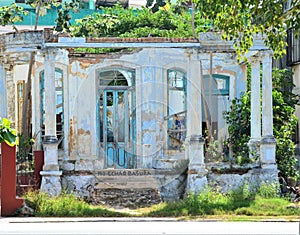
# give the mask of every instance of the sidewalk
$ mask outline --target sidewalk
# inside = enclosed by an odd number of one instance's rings
[[[200,218],[186,219],[182,217],[181,218],[167,217],[0,217],[0,224],[3,223],[51,223],[55,222],[59,223],[70,222],[229,222],[228,220],[220,218]],[[299,222],[299,220],[293,220],[281,218],[271,218],[269,219],[263,219],[259,222]],[[253,222],[257,222],[257,220],[253,220]],[[250,220],[246,222],[252,222]]]
[[[5,217],[0,219],[0,235],[7,235],[81,235],[160,235],[164,234],[175,235],[184,235],[188,234],[195,235],[247,235],[251,234],[262,235],[299,235],[299,222],[279,221],[267,222],[224,222],[219,220],[179,221],[175,218],[122,218],[89,218],[53,218],[49,217],[45,218],[37,217]]]
[[[58,222],[172,222],[172,221],[176,222],[180,221],[179,219],[175,218],[162,218],[142,217],[0,217],[0,224],[3,223],[37,223]]]

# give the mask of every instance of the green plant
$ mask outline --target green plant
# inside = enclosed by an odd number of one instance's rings
[[[21,133],[22,134],[18,134],[18,143],[17,162],[18,163],[21,170],[33,170],[34,164],[32,157],[29,156],[31,152],[32,148],[32,146],[34,143],[34,139],[26,137]]]
[[[225,141],[221,141],[215,140],[213,136],[209,139],[206,135],[205,142],[205,159],[207,162],[220,161],[226,161],[227,159],[228,149],[227,142]]]
[[[236,159],[240,164],[246,163],[250,161],[249,157],[249,151],[248,144],[250,137],[250,99],[251,93],[247,92],[242,95],[242,97],[240,98],[233,99],[230,107],[230,111],[225,113],[225,119],[228,125],[228,130],[229,136],[228,140],[229,146],[232,152],[232,157]]]
[[[57,25],[53,28],[58,32],[65,32],[70,33],[71,21],[72,18],[70,13],[71,11],[75,12],[79,12],[79,10],[81,6],[81,1],[79,0],[70,0],[72,1],[63,2],[62,7],[57,11],[58,15],[57,19],[55,20],[56,24]]]
[[[280,186],[279,183],[266,183],[268,182],[261,184],[259,188],[257,190],[257,196],[258,196],[265,199],[272,198],[277,198],[281,195],[279,194],[280,190]]]
[[[120,4],[110,8],[100,8],[100,12],[94,13],[76,21],[75,25],[70,28],[73,36],[80,37],[157,37],[180,38],[189,37],[193,37],[192,27],[190,23],[192,16],[187,10],[178,12],[172,7],[167,10],[160,10],[154,13],[149,9],[145,8],[138,10],[129,8],[124,10]],[[200,13],[197,11],[195,18],[195,31],[197,34],[202,31],[207,31],[209,23],[209,21],[202,19]]]
[[[277,141],[276,148],[276,159],[278,167],[283,177],[286,179],[289,177],[295,178],[298,176],[298,172],[295,166],[296,166],[297,160],[295,156],[295,145],[292,140],[292,136],[295,132],[297,125],[297,118],[294,113],[298,98],[292,91],[295,85],[293,83],[292,72],[287,70],[283,70],[273,69],[273,110],[274,116],[273,120],[274,124],[274,135]]]
[[[3,26],[8,25],[12,25],[12,26],[17,32],[17,28],[15,27],[15,23],[18,22],[22,22],[23,20],[23,16],[28,14],[29,13],[22,8],[15,3],[14,3],[9,6],[0,7],[0,24]]]
[[[299,16],[300,2],[298,1],[290,1],[290,7],[285,11],[285,5],[288,1],[277,1],[269,0],[259,1],[245,0],[241,1],[229,0],[217,0],[213,1],[209,0],[192,0],[195,4],[197,9],[201,12],[202,16],[213,20],[214,24],[214,30],[223,33],[223,39],[228,40],[232,40],[238,56],[245,55],[253,45],[255,39],[257,35],[263,35],[262,39],[264,40],[265,45],[269,47],[274,53],[274,57],[277,58],[286,53],[286,28],[295,28],[297,32],[300,27],[300,20]]]
[[[11,127],[11,123],[8,119],[0,117],[0,142],[1,144],[4,140],[8,145],[13,146],[16,144],[16,130]]]

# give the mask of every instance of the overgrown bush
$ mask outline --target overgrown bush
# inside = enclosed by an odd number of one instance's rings
[[[184,11],[177,11],[172,7],[167,10],[160,10],[154,13],[149,9],[145,8],[138,10],[130,8],[128,9],[123,9],[121,5],[117,5],[110,8],[100,8],[101,12],[94,13],[76,21],[75,25],[71,29],[72,35],[78,37],[135,37],[133,38],[142,37],[167,37],[172,38],[176,37],[180,38],[189,37],[193,37],[192,26],[192,16],[188,10]],[[200,12],[195,12],[195,32],[197,36],[200,31],[206,31],[209,27],[210,22],[201,18]]]
[[[247,91],[241,98],[237,98],[232,101],[229,112],[225,113],[225,118],[228,125],[228,130],[229,136],[228,140],[229,148],[231,149],[232,157],[242,164],[250,161],[249,156],[249,152],[248,143],[250,139],[250,102],[251,92]]]

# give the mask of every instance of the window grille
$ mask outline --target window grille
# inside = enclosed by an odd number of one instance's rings
[[[297,39],[296,37],[294,29],[289,29],[287,32],[287,45],[288,43],[287,50],[287,66],[290,66],[300,63],[300,36],[299,34]],[[300,30],[299,29],[299,33],[300,35]]]

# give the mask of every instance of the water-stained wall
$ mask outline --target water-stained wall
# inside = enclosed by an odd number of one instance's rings
[[[168,123],[165,118],[168,114],[168,70],[178,70],[186,74],[187,86],[195,86],[190,78],[201,79],[200,72],[201,67],[203,75],[208,74],[212,65],[213,74],[223,74],[229,77],[230,89],[230,99],[237,95],[245,85],[245,70],[236,64],[232,54],[214,54],[210,63],[210,54],[193,49],[157,48],[144,48],[133,51],[101,56],[92,56],[80,57],[65,50],[58,50],[56,56],[56,67],[63,71],[64,101],[64,148],[60,154],[60,160],[78,161],[82,159],[89,160],[84,162],[92,161],[93,169],[101,169],[106,167],[105,160],[105,154],[99,146],[99,114],[97,110],[99,103],[99,72],[115,68],[135,70],[134,84],[135,96],[135,130],[134,140],[135,146],[134,150],[136,168],[151,168],[156,164],[155,159],[166,159],[174,157],[184,158],[184,149],[173,151],[168,150]],[[44,67],[42,54],[37,59],[35,73],[36,78]],[[191,120],[187,117],[187,135],[193,134],[192,130],[195,123],[188,124]],[[192,108],[195,95],[186,94],[186,101]],[[36,101],[40,97],[36,95]],[[83,167],[89,169],[88,165]],[[35,101],[38,107],[39,102]],[[198,120],[201,122],[206,120]]]

